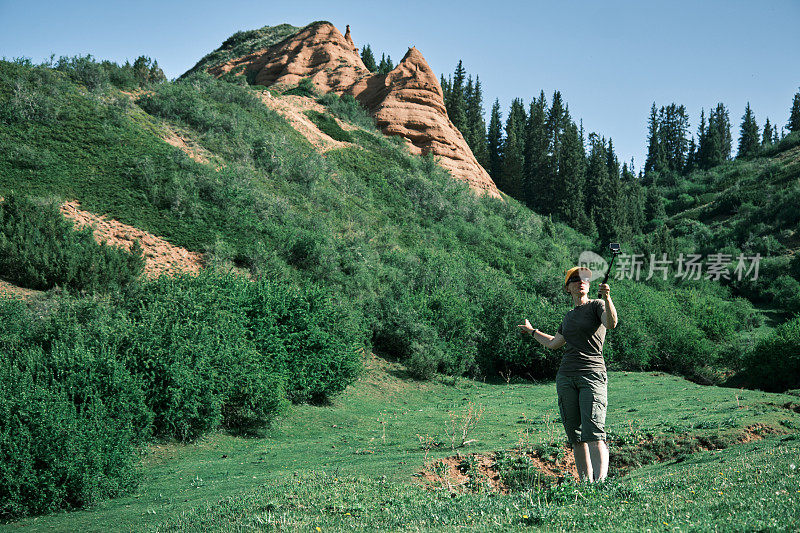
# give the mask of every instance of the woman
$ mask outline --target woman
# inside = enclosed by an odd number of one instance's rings
[[[600,284],[600,299],[588,299],[592,271],[584,267],[573,267],[566,272],[564,290],[572,296],[574,308],[566,314],[555,336],[551,336],[533,328],[528,320],[518,327],[530,334],[542,345],[551,349],[566,347],[556,379],[560,415],[568,438],[573,448],[576,465],[580,478],[592,481],[605,479],[608,472],[609,456],[604,429],[607,403],[607,376],[602,351],[606,330],[617,326],[617,313],[610,296],[610,287],[606,284]]]

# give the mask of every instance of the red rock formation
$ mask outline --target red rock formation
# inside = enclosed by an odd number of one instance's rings
[[[499,192],[487,172],[477,161],[459,130],[450,121],[446,111],[442,89],[436,76],[420,52],[412,46],[397,66],[385,76],[375,76],[359,81],[348,91],[370,110],[381,130],[388,135],[398,135],[410,141],[412,151],[419,154],[431,153],[438,158],[441,166],[448,170],[454,178],[464,181],[474,190],[494,196],[499,198]]]
[[[366,69],[351,38],[348,25],[345,37],[332,24],[323,22],[310,25],[295,35],[269,48],[233,60],[208,70],[212,75],[219,76],[230,71],[251,74],[259,85],[295,85],[303,78],[310,77],[320,91],[351,94],[369,110],[376,119],[378,127],[387,135],[398,135],[410,141],[412,152],[435,155],[442,166],[455,178],[465,182],[474,190],[496,197],[500,196],[496,186],[486,171],[480,166],[460,132],[448,118],[441,87],[436,76],[419,51],[412,46],[398,66],[386,75],[372,74]]]
[[[305,28],[293,36],[265,50],[258,51],[209,69],[209,73],[215,76],[219,76],[244,65],[244,70],[237,73],[248,73],[254,75],[254,84],[269,86],[276,85],[295,85],[303,78],[311,78],[315,85],[323,92],[342,92],[361,78],[367,77],[371,74],[364,65],[357,51],[331,23],[316,23]]]
[[[351,35],[350,30],[350,26],[346,24],[345,40],[351,45],[354,50],[358,53],[358,50],[353,41]]]

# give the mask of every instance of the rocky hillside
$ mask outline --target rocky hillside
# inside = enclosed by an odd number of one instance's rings
[[[436,76],[418,49],[411,47],[400,63],[386,75],[370,73],[364,65],[347,28],[346,36],[328,22],[316,22],[275,44],[239,56],[216,62],[203,60],[203,68],[216,77],[228,74],[245,76],[251,85],[272,86],[289,86],[297,84],[302,78],[310,78],[320,91],[351,95],[367,108],[384,134],[399,136],[408,141],[410,150],[417,154],[432,154],[438,158],[441,165],[455,178],[465,182],[474,190],[495,197],[499,197],[498,189],[486,171],[477,161],[460,132],[447,116],[442,89]]]

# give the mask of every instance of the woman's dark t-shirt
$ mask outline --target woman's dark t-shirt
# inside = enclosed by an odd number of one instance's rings
[[[567,376],[574,376],[589,372],[606,371],[602,350],[606,332],[606,328],[602,323],[601,318],[605,308],[604,300],[595,299],[574,308],[566,314],[558,331],[566,340],[564,355],[558,372]]]

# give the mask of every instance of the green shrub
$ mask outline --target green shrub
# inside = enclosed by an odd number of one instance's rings
[[[301,288],[275,282],[262,281],[246,285],[246,300],[242,305],[248,319],[253,342],[265,366],[282,378],[285,384],[287,397],[294,402],[320,402],[343,390],[355,380],[360,370],[365,337],[363,322],[343,306],[335,304],[327,292],[312,285]]]
[[[55,65],[55,69],[69,74],[75,81],[83,85],[90,91],[95,91],[106,87],[109,82],[109,77],[108,73],[101,64],[94,61],[91,55],[70,57],[62,56]]]
[[[788,275],[784,274],[770,282],[766,292],[772,299],[774,304],[791,313],[800,313],[800,283],[794,278]]]
[[[318,94],[315,86],[311,78],[302,78],[295,87],[288,90],[283,93],[285,95],[294,95],[308,97],[314,97]]]
[[[337,117],[358,127],[368,131],[376,131],[374,120],[361,105],[357,102],[353,96],[347,94],[339,96],[335,93],[330,92],[325,94],[319,98],[318,102],[324,105],[330,113]]]
[[[125,286],[138,278],[145,266],[140,246],[136,243],[130,253],[117,248],[95,243],[91,228],[76,231],[71,223],[63,217],[54,203],[38,203],[26,197],[11,195],[0,203],[0,269],[6,279],[25,287],[42,290],[49,289],[57,285],[76,291],[104,291]]]
[[[800,388],[800,317],[795,317],[758,342],[750,353],[746,355],[743,370],[738,378],[748,386],[774,392],[782,392],[787,390]]]
[[[148,435],[150,414],[144,404],[144,398],[138,382],[112,350],[93,350],[74,340],[70,343],[55,342],[45,348],[24,342],[24,337],[35,335],[28,331],[15,331],[14,323],[30,328],[35,318],[21,303],[0,301],[0,313],[6,319],[0,327],[3,332],[0,356],[0,517],[5,519],[66,509],[79,508],[126,491],[136,484],[134,451]],[[62,319],[69,322],[69,311],[61,310]]]
[[[347,142],[352,142],[353,140],[349,133],[341,128],[333,117],[327,114],[312,110],[304,112],[321,131],[336,141]]]

